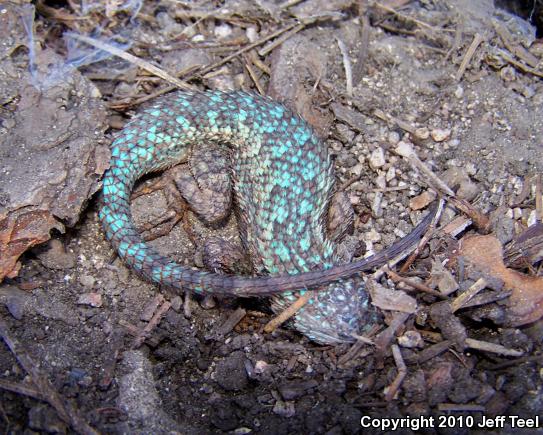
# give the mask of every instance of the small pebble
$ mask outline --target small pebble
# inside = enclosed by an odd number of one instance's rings
[[[370,156],[369,160],[369,164],[372,169],[375,169],[383,167],[386,163],[383,149],[381,147],[377,147],[377,148],[373,150]]]
[[[80,295],[78,299],[77,304],[84,305],[88,305],[94,307],[101,307],[102,305],[102,298],[101,294],[93,292],[89,292],[91,293],[85,293]]]
[[[380,174],[375,178],[375,182],[376,186],[380,189],[385,189],[387,185],[385,176],[384,174]]]
[[[215,27],[214,32],[215,36],[219,39],[224,39],[228,37],[232,34],[232,28],[230,25],[226,24],[222,24]]]
[[[433,201],[434,201],[436,197],[436,192],[428,190],[413,198],[409,202],[409,207],[413,210],[420,210],[424,208],[428,205]]]
[[[451,130],[449,129],[434,129],[431,131],[431,135],[434,141],[438,142],[442,142],[448,139],[451,135]]]
[[[393,145],[396,145],[400,140],[400,136],[398,132],[394,131],[388,134],[388,142]]]
[[[403,335],[398,338],[398,344],[403,347],[408,348],[424,347],[424,341],[421,335],[418,331],[414,330],[407,330]]]
[[[460,199],[464,199],[470,201],[474,199],[478,194],[479,192],[479,186],[476,184],[468,180],[465,180],[461,182],[459,187],[457,191],[457,195]]]
[[[428,138],[430,135],[430,133],[428,129],[424,127],[420,128],[417,128],[414,133],[414,135],[417,139],[422,140],[428,139]]]
[[[177,295],[171,301],[171,306],[174,311],[179,312],[180,308],[181,310],[182,302],[183,302],[181,297]]]
[[[96,281],[97,280],[93,277],[88,275],[82,275],[79,277],[79,281],[81,285],[88,288],[92,288],[94,285]]]
[[[370,231],[364,234],[364,241],[375,243],[380,241],[381,239],[381,235],[373,228],[371,228]]]
[[[363,173],[365,169],[365,165],[364,164],[358,163],[350,169],[350,172],[357,177],[358,177]]]
[[[536,224],[537,220],[536,217],[537,215],[536,210],[532,210],[529,215],[528,219],[527,220],[527,224],[528,226],[532,226]]]
[[[385,179],[386,179],[386,182],[389,182],[395,179],[396,175],[396,170],[394,167],[390,167],[387,171]]]
[[[463,87],[459,85],[456,89],[454,93],[455,97],[459,99],[463,97],[464,93],[464,91]]]
[[[282,417],[286,417],[287,418],[291,417],[295,415],[295,410],[294,403],[292,402],[286,402],[279,400],[275,403],[275,404],[273,408],[273,413],[274,413]]]
[[[254,43],[258,38],[258,33],[255,27],[248,27],[246,30],[246,35],[248,39],[251,43]]]

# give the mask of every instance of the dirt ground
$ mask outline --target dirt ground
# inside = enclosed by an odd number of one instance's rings
[[[543,247],[541,173],[543,169],[543,41],[527,17],[540,24],[543,13],[522,2],[500,2],[501,10],[491,1],[264,1],[163,1],[138,4],[87,4],[88,10],[71,2],[38,2],[34,19],[27,3],[1,3],[0,114],[0,269],[5,277],[0,287],[0,331],[5,344],[0,345],[0,427],[5,434],[62,433],[259,433],[410,433],[424,423],[421,433],[543,433]],[[172,75],[193,87],[219,89],[238,88],[265,93],[295,109],[326,139],[335,163],[338,187],[346,191],[356,213],[352,237],[360,256],[377,252],[412,231],[438,193],[454,192],[429,240],[410,265],[368,275],[366,284],[386,319],[367,343],[319,346],[285,325],[268,334],[262,328],[273,316],[266,301],[229,298],[199,300],[148,284],[124,266],[108,243],[98,220],[100,179],[107,168],[111,136],[142,106],[173,83]],[[180,263],[202,267],[202,242],[213,235],[240,241],[234,216],[219,228],[208,228],[190,211],[170,206],[168,189],[152,190],[161,174],[144,179],[132,204],[136,226],[146,230],[153,246]],[[83,35],[100,27],[109,44],[151,63],[170,74],[162,80],[132,59],[109,58],[96,63],[84,63],[82,45],[64,49],[62,33],[68,30]],[[164,218],[181,219],[170,231],[168,224],[153,226]],[[406,147],[419,156],[406,158]]]

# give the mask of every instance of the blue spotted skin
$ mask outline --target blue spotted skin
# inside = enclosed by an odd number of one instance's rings
[[[103,190],[104,205],[99,214],[107,236],[127,264],[150,281],[176,289],[212,294],[229,294],[242,296],[270,294],[283,289],[275,287],[252,287],[243,285],[243,278],[219,275],[190,268],[174,263],[143,242],[133,225],[130,212],[130,194],[136,180],[144,174],[162,169],[187,160],[193,146],[210,142],[224,145],[229,149],[231,170],[242,238],[256,274],[271,276],[290,275],[329,269],[337,262],[333,244],[327,237],[325,229],[328,208],[334,181],[333,168],[327,148],[306,122],[282,105],[263,97],[242,92],[214,92],[178,92],[167,95],[129,122],[113,143],[111,166],[104,179]],[[322,284],[314,298],[296,314],[293,326],[313,340],[322,343],[334,343],[353,340],[351,333],[360,333],[378,319],[359,280],[350,278]],[[305,288],[290,286],[295,290],[274,296],[271,307],[278,312],[291,304]]]

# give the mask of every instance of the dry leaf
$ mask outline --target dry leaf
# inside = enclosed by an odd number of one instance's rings
[[[36,245],[44,242],[50,239],[50,229],[56,228],[63,232],[63,226],[55,219],[49,211],[43,210],[36,210],[19,213],[12,213],[8,215],[0,216],[0,282],[5,277],[14,278],[18,273],[20,266],[17,260],[26,250]]]
[[[504,264],[502,247],[498,239],[493,236],[487,236],[476,236],[463,239],[460,246],[460,254],[481,271],[497,277],[503,281],[506,289],[513,290],[508,302],[506,313],[506,325],[515,327],[533,322],[543,317],[543,277],[529,276],[508,268]]]
[[[389,310],[407,313],[415,313],[417,309],[417,304],[415,299],[400,290],[392,290],[374,282],[373,285],[368,285],[372,300],[372,304],[382,310]]]

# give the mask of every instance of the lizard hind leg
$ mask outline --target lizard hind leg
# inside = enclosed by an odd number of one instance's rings
[[[353,257],[360,255],[360,241],[357,237],[353,235],[354,223],[354,210],[346,193],[341,191],[336,193],[331,197],[327,219],[327,233],[329,238],[335,242],[335,256],[342,262],[348,263],[352,261]]]
[[[207,224],[212,226],[223,222],[230,213],[232,202],[232,185],[230,169],[230,157],[226,148],[218,144],[206,143],[193,146],[189,159],[189,171],[181,167],[175,170],[173,174],[177,188],[192,210]]]

